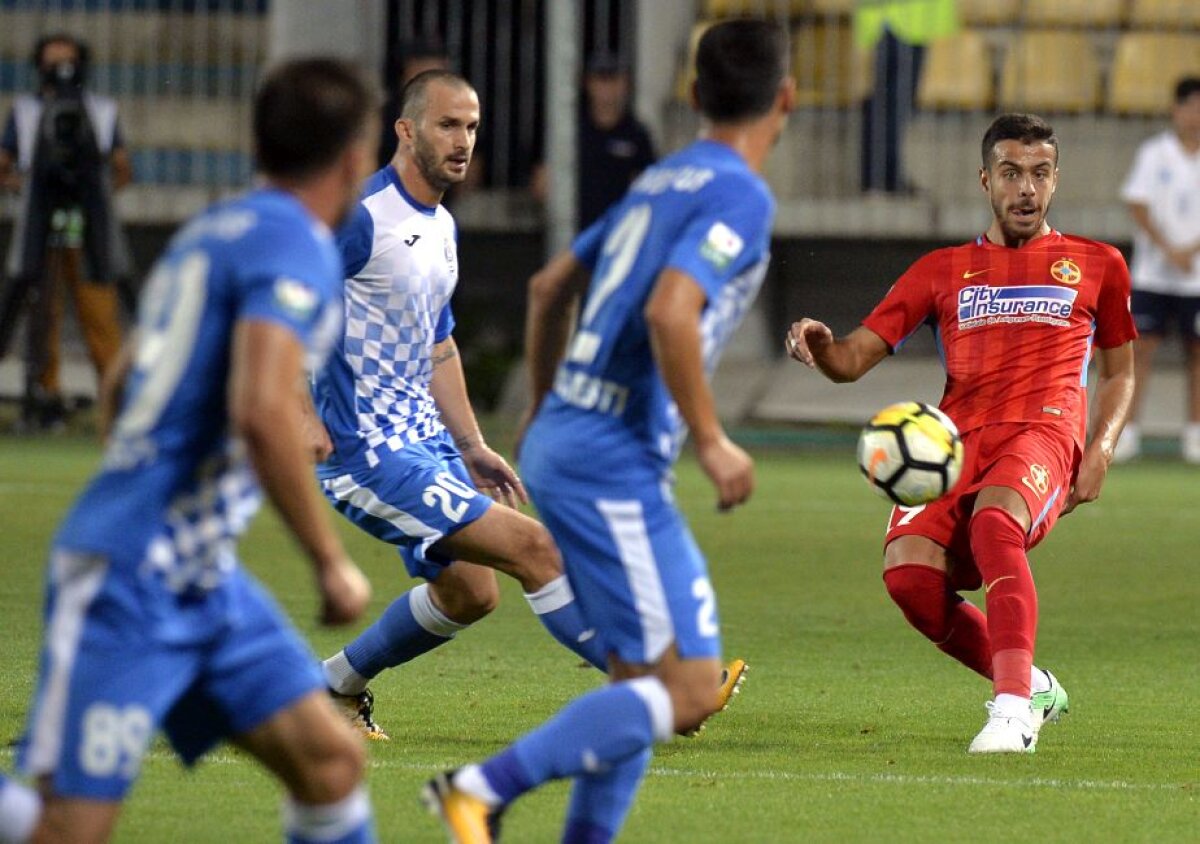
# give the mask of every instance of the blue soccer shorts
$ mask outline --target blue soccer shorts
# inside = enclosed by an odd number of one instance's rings
[[[530,485],[527,477],[526,484],[542,519],[559,546],[576,599],[589,625],[595,628],[607,652],[630,664],[654,664],[673,642],[682,658],[718,658],[721,651],[716,601],[704,559],[683,517],[657,486],[608,498],[582,497],[564,494],[560,488]]]
[[[59,550],[52,557],[44,642],[37,689],[19,756],[19,766],[29,777],[49,776],[55,795],[107,801],[121,800],[137,776],[145,751],[160,727],[184,762],[191,764],[223,739],[247,733],[325,685],[315,658],[265,591],[238,567],[219,588],[230,610],[228,623],[214,628],[210,636],[188,644],[166,643],[157,637],[128,574],[114,572],[104,557]]]
[[[478,491],[448,433],[444,431],[424,441],[410,444],[395,452],[380,450],[380,461],[374,468],[364,468],[322,480],[323,491],[340,513],[369,534],[397,547],[410,576],[434,581],[453,560],[438,553],[432,547],[440,540],[482,517],[493,501]]]
[[[1170,333],[1173,325],[1180,337],[1188,341],[1200,341],[1200,296],[1185,296],[1133,289],[1131,300],[1131,310],[1139,334],[1164,336]]]

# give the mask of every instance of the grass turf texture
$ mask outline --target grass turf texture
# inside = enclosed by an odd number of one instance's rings
[[[1114,469],[1102,500],[1063,520],[1033,557],[1041,601],[1038,661],[1054,669],[1071,694],[1072,714],[1045,729],[1035,757],[972,758],[964,750],[984,721],[988,685],[940,654],[904,624],[879,580],[879,547],[886,509],[864,486],[849,450],[813,452],[759,451],[757,496],[733,515],[716,515],[710,488],[690,460],[680,466],[680,500],[713,567],[727,654],[745,656],[753,666],[744,693],[701,737],[661,747],[624,832],[629,842],[924,841],[932,840],[1193,841],[1200,822],[1197,643],[1200,639],[1196,545],[1197,470],[1180,464],[1148,462]],[[501,609],[454,642],[376,681],[377,716],[394,741],[370,746],[370,784],[381,841],[441,841],[440,827],[415,802],[420,783],[436,770],[487,755],[600,681],[543,633],[513,584],[505,582]],[[19,733],[32,689],[40,622],[42,566],[52,530],[99,456],[88,440],[0,440],[0,523],[3,527],[0,608],[5,633],[0,688],[0,738]],[[117,841],[278,841],[278,789],[250,760],[224,748],[188,774],[156,743],[119,823]],[[321,656],[335,650],[357,630],[325,631],[314,624],[315,600],[305,566],[271,512],[263,512],[243,544],[243,557],[279,598]],[[559,783],[523,798],[505,818],[508,841],[557,841],[568,789]],[[393,551],[340,523],[347,542],[376,587],[371,617],[409,584]],[[0,767],[11,771],[12,753],[0,750]]]

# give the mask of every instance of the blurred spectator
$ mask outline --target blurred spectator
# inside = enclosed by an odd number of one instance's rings
[[[1140,336],[1134,346],[1136,372],[1133,421],[1125,427],[1113,458],[1126,461],[1141,452],[1141,433],[1138,421],[1155,351],[1172,324],[1177,327],[1186,350],[1188,389],[1188,419],[1182,438],[1182,454],[1187,462],[1200,464],[1200,256],[1200,77],[1187,77],[1177,82],[1171,116],[1172,128],[1143,142],[1121,192],[1136,225],[1132,269],[1133,290],[1131,306]]]
[[[863,103],[861,123],[861,186],[863,191],[880,191],[888,193],[911,193],[912,189],[904,175],[901,158],[901,150],[905,126],[914,109],[916,90],[926,44],[954,33],[958,29],[957,0],[881,0],[856,4],[853,22],[855,44],[857,48],[874,50],[874,93]]]
[[[27,303],[31,303],[28,329],[27,380],[24,422],[32,428],[53,428],[62,424],[65,411],[59,384],[59,338],[62,319],[62,283],[69,288],[91,361],[100,379],[116,355],[121,343],[116,280],[129,274],[129,257],[111,205],[111,193],[132,181],[132,167],[117,120],[117,106],[113,99],[84,91],[89,55],[85,44],[67,33],[42,37],[31,56],[39,84],[37,94],[16,97],[0,142],[0,180],[7,189],[21,192],[20,212],[14,227],[7,268],[10,281],[0,315],[0,354],[7,350],[17,320]],[[45,248],[30,256],[33,243]]]
[[[600,217],[609,206],[622,197],[635,178],[655,160],[655,152],[647,127],[633,115],[631,107],[631,81],[628,66],[621,58],[609,53],[599,53],[588,59],[583,80],[584,96],[579,123],[578,156],[578,228],[582,230]],[[549,174],[543,162],[534,167],[530,188],[536,199],[544,203],[548,195]]]

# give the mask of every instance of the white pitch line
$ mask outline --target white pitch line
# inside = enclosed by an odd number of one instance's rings
[[[650,775],[686,779],[723,780],[761,780],[791,782],[832,782],[903,785],[929,785],[1005,787],[1035,787],[1059,790],[1067,789],[1101,791],[1180,791],[1197,788],[1198,783],[1142,783],[1117,780],[1077,780],[1050,778],[1009,779],[959,775],[879,774],[831,771],[821,772],[803,772],[772,770],[723,772],[672,768],[653,766],[649,769]],[[420,763],[386,759],[369,759],[369,768],[432,772],[442,771],[455,767],[455,763]],[[225,750],[204,757],[201,764],[231,764],[250,762],[250,758]],[[171,751],[151,750],[144,758],[155,760],[177,760]],[[0,749],[0,757],[14,755],[10,749]]]

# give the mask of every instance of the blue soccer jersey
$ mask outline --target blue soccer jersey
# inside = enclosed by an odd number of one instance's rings
[[[340,264],[331,233],[291,196],[277,190],[260,190],[210,209],[180,231],[154,269],[141,302],[134,359],[113,434],[100,471],[79,498],[61,526],[54,544],[62,550],[107,557],[112,575],[128,580],[165,639],[184,641],[207,637],[230,610],[220,588],[235,564],[235,541],[259,506],[261,495],[240,441],[229,432],[227,405],[231,339],[237,322],[260,319],[286,326],[307,346],[310,367],[322,363],[340,328]]]
[[[338,232],[337,241],[343,257],[345,334],[325,372],[318,377],[314,391],[315,404],[335,446],[335,454],[320,469],[321,478],[334,478],[352,469],[378,466],[383,452],[395,452],[440,433],[444,429],[429,390],[433,370],[432,348],[452,334],[454,323],[450,302],[458,280],[456,229],[448,210],[419,203],[405,189],[391,164],[371,177],[350,221]]]
[[[643,311],[659,276],[665,269],[681,270],[702,286],[708,298],[701,320],[705,368],[711,376],[721,352],[754,299],[765,275],[774,202],[764,181],[727,145],[701,140],[649,168],[611,210],[572,244],[575,256],[593,273],[573,339],[523,449],[522,464],[527,473],[544,469],[581,492],[659,483],[670,471],[687,430],[655,364]]]

